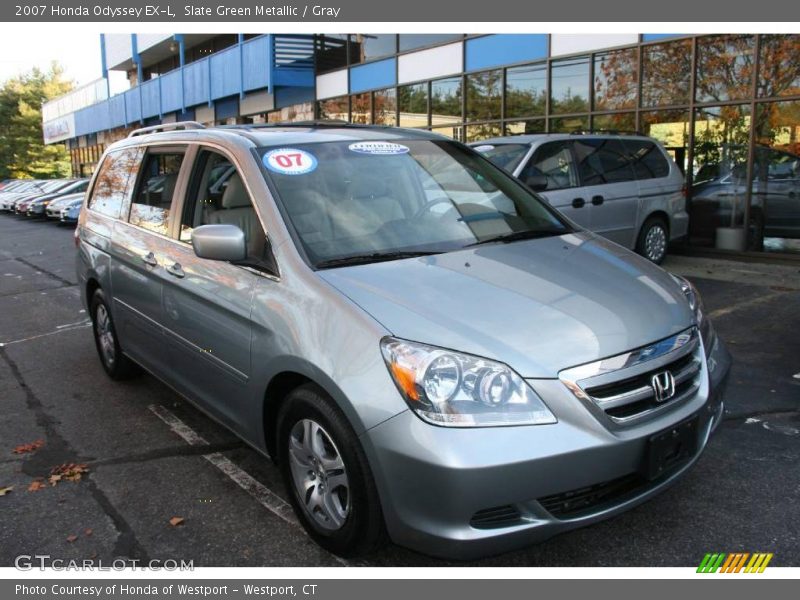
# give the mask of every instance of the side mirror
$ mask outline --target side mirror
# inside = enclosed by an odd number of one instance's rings
[[[246,259],[247,253],[244,233],[239,227],[229,224],[211,224],[198,227],[192,231],[191,239],[194,251],[198,257],[211,260],[226,261],[240,261]]]
[[[536,192],[540,192],[546,190],[548,186],[548,182],[547,177],[543,174],[539,173],[537,174],[533,174],[528,176],[525,181],[526,185]]]

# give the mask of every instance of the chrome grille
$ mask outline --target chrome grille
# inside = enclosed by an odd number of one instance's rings
[[[698,392],[701,383],[703,354],[696,327],[646,347],[603,360],[562,371],[559,376],[562,382],[579,398],[602,411],[613,423],[623,424],[640,419],[664,408],[675,406],[692,397]],[[656,378],[669,384],[666,389],[655,382]]]

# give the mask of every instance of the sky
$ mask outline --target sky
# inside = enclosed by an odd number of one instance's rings
[[[58,60],[65,69],[67,77],[73,79],[79,85],[88,83],[101,77],[100,44],[100,33],[81,32],[77,35],[70,35],[65,24],[63,36],[58,36],[54,43],[43,42],[40,36],[26,28],[6,25],[0,37],[0,84],[9,78],[29,70],[35,66],[46,69],[53,60]]]

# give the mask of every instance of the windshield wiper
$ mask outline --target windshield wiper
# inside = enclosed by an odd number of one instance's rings
[[[374,253],[368,254],[354,255],[325,260],[315,264],[316,268],[320,269],[344,266],[348,266],[395,260],[440,254],[442,252],[426,251],[393,251],[395,252]]]
[[[566,229],[561,229],[547,228],[549,229],[528,230],[513,232],[487,238],[467,245],[470,246],[475,246],[492,243],[508,243],[516,241],[535,239],[554,236],[559,236],[570,232]]]

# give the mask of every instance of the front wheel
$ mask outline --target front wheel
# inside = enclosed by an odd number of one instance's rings
[[[326,550],[341,556],[356,556],[365,554],[379,547],[384,541],[384,523],[376,488],[365,456],[358,439],[346,419],[326,394],[316,386],[309,384],[295,389],[284,402],[278,421],[278,462],[295,512],[309,535]]]
[[[650,217],[644,224],[641,229],[637,240],[636,251],[647,259],[656,264],[661,264],[666,256],[669,241],[668,226],[662,218],[658,217]]]

